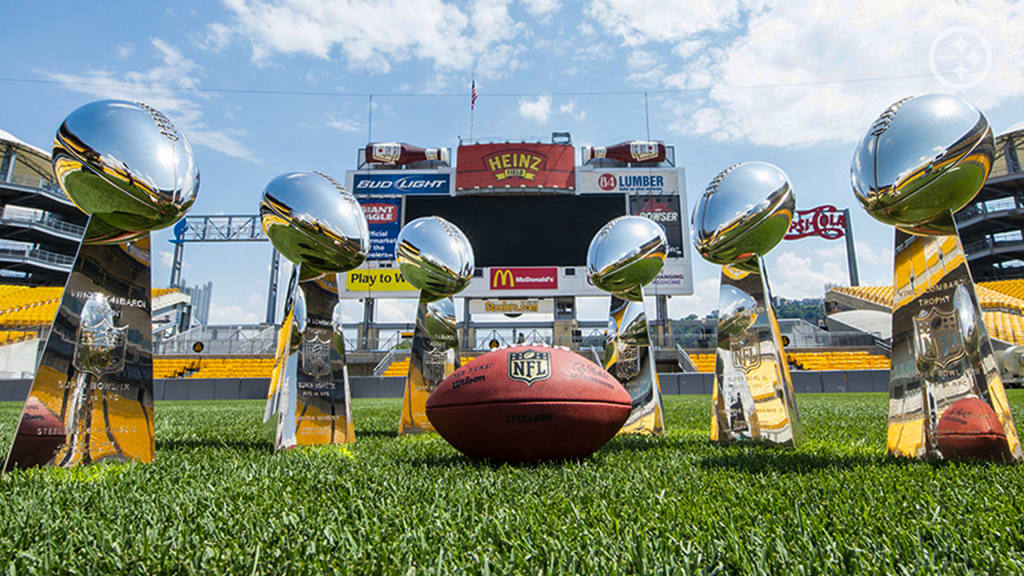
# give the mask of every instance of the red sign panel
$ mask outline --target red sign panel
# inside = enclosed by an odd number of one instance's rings
[[[490,288],[494,290],[522,290],[545,289],[558,289],[558,267],[517,267],[515,268],[490,268]]]
[[[787,233],[784,237],[785,240],[794,240],[812,236],[816,236],[831,240],[842,238],[845,234],[845,216],[844,212],[831,205],[822,205],[809,210],[796,210],[796,216],[792,222]]]
[[[375,203],[370,202],[361,204],[368,224],[383,224],[398,222],[398,206],[393,203]]]
[[[565,145],[536,143],[504,143],[459,146],[455,181],[457,190],[465,190],[512,187],[574,189],[575,184],[574,167],[574,147]]]

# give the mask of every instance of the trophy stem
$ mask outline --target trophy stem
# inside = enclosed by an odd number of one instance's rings
[[[664,432],[663,411],[660,389],[655,365],[642,289],[638,287],[628,294],[612,295],[605,346],[604,368],[618,380],[630,394],[632,401],[632,409],[629,417],[619,433],[624,434],[646,434],[659,435]]]
[[[336,289],[323,278],[299,282],[299,287],[303,292],[306,305],[306,326],[298,352],[296,441],[298,445],[312,445],[354,442],[354,430],[351,417],[349,385],[344,346],[340,323],[335,324],[334,318],[338,301]]]
[[[958,233],[933,236],[914,236],[897,229],[895,236],[894,261],[894,290],[892,308],[892,341],[887,448],[890,455],[914,458],[943,458],[937,435],[937,428],[947,409],[961,399],[978,397],[994,411],[1006,434],[1005,451],[1015,460],[1022,459],[1022,450],[992,347]]]
[[[404,391],[399,431],[399,435],[420,433],[435,430],[426,416],[426,401],[432,391],[450,374],[461,366],[454,302],[451,296],[439,297],[421,291],[418,306],[408,374]]]
[[[711,436],[712,441],[723,443],[744,440],[757,440],[781,444],[796,445],[803,441],[803,433],[778,325],[771,303],[771,296],[762,259],[758,258],[748,266],[723,266],[721,279]]]
[[[133,460],[151,462],[154,454],[150,242],[149,235],[121,244],[82,244],[77,252],[58,310],[48,334],[4,470],[46,465],[75,466],[92,462]],[[93,237],[110,228],[97,218],[90,218],[84,237]]]
[[[264,420],[265,424],[279,410],[282,383],[287,373],[287,362],[290,355],[289,347],[293,322],[295,293],[297,288],[299,273],[299,265],[293,267],[286,293],[282,324],[278,332],[274,366],[268,388],[267,401],[265,408]]]

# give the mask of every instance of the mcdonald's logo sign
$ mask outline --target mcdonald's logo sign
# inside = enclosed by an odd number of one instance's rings
[[[490,289],[495,290],[529,290],[558,289],[558,269],[554,267],[523,267],[519,268],[490,268]]]

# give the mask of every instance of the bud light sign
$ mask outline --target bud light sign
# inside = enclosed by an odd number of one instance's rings
[[[425,195],[449,195],[451,190],[451,174],[434,172],[429,173],[385,172],[372,171],[374,172],[353,172],[352,193],[358,196],[363,195],[406,195],[410,194]]]
[[[397,239],[401,226],[401,215],[402,199],[395,197],[381,197],[377,198],[358,198],[368,224],[370,237],[370,249],[367,260],[374,261],[390,261],[394,259]]]

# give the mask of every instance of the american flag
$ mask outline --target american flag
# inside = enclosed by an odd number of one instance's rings
[[[478,93],[477,89],[474,78],[471,85],[471,109],[475,109],[475,105],[478,97]]]

